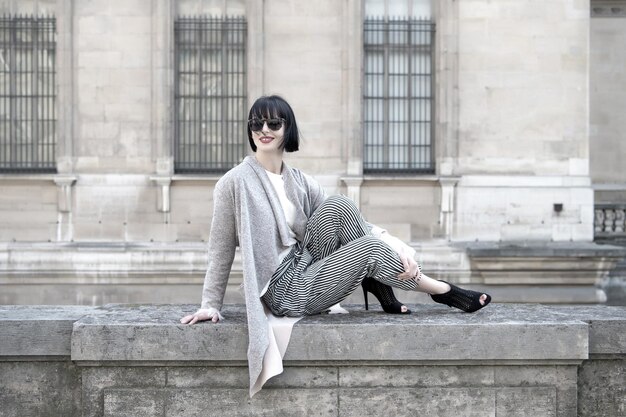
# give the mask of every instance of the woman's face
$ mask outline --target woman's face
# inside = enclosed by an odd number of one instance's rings
[[[277,127],[277,123],[278,118],[273,118],[269,120],[265,119],[260,119],[260,122],[263,124],[261,130],[257,131],[252,130],[252,138],[257,148],[257,152],[261,152],[282,153],[283,151],[282,145],[285,128],[284,122],[279,122],[280,128]],[[272,128],[277,128],[276,131]]]

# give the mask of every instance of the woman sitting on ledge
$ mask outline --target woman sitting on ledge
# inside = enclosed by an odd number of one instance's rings
[[[201,308],[196,312],[181,319],[181,323],[188,324],[209,320],[215,323],[223,319],[220,312],[236,246],[241,249],[249,338],[248,358],[250,375],[250,394],[254,395],[269,378],[282,372],[282,361],[294,323],[301,317],[325,312],[346,298],[361,285],[364,292],[366,309],[368,293],[373,293],[386,313],[409,314],[409,310],[395,298],[392,287],[429,293],[434,301],[469,312],[477,311],[491,302],[489,295],[463,289],[425,276],[414,257],[414,250],[382,229],[367,223],[353,202],[344,196],[327,197],[319,184],[309,176],[283,163],[283,153],[297,151],[299,147],[299,132],[294,114],[289,104],[279,96],[260,97],[250,109],[248,121],[248,140],[255,155],[246,157],[242,163],[228,172],[217,182],[214,192],[214,209],[209,241],[208,266],[204,283]]]

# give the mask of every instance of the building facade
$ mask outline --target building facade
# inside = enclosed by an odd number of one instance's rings
[[[292,103],[303,138],[300,152],[287,155],[287,162],[315,176],[330,194],[345,193],[357,202],[368,220],[416,246],[425,269],[435,276],[474,285],[492,285],[503,301],[599,302],[606,298],[598,286],[621,255],[593,245],[594,239],[623,237],[626,190],[624,126],[626,42],[626,1],[440,0],[324,0],[313,2],[290,0],[4,0],[0,2],[2,16],[0,96],[0,303],[195,302],[199,299],[212,213],[212,190],[219,176],[249,152],[245,130],[248,106],[262,94],[280,94]],[[239,301],[236,287],[242,278],[235,262],[228,300]]]

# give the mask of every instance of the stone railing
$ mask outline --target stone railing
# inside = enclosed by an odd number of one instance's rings
[[[475,314],[465,314],[441,305],[412,305],[414,314],[401,317],[349,307],[350,315],[324,315],[305,318],[296,325],[284,360],[285,370],[254,397],[249,399],[246,361],[247,331],[243,307],[234,305],[224,309],[225,321],[219,324],[206,323],[190,326],[179,325],[178,318],[196,306],[168,305],[109,305],[98,308],[70,306],[0,306],[0,416],[136,416],[348,416],[415,415],[450,416],[623,416],[626,410],[626,308],[599,306],[559,306],[495,304]]]
[[[626,204],[595,204],[594,233],[595,238],[626,238]]]

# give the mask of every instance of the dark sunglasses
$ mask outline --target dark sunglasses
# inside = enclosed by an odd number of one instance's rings
[[[254,118],[248,120],[248,125],[251,131],[257,132],[262,130],[265,122],[267,124],[268,128],[273,131],[278,131],[284,124],[285,120],[281,118],[261,119]]]

